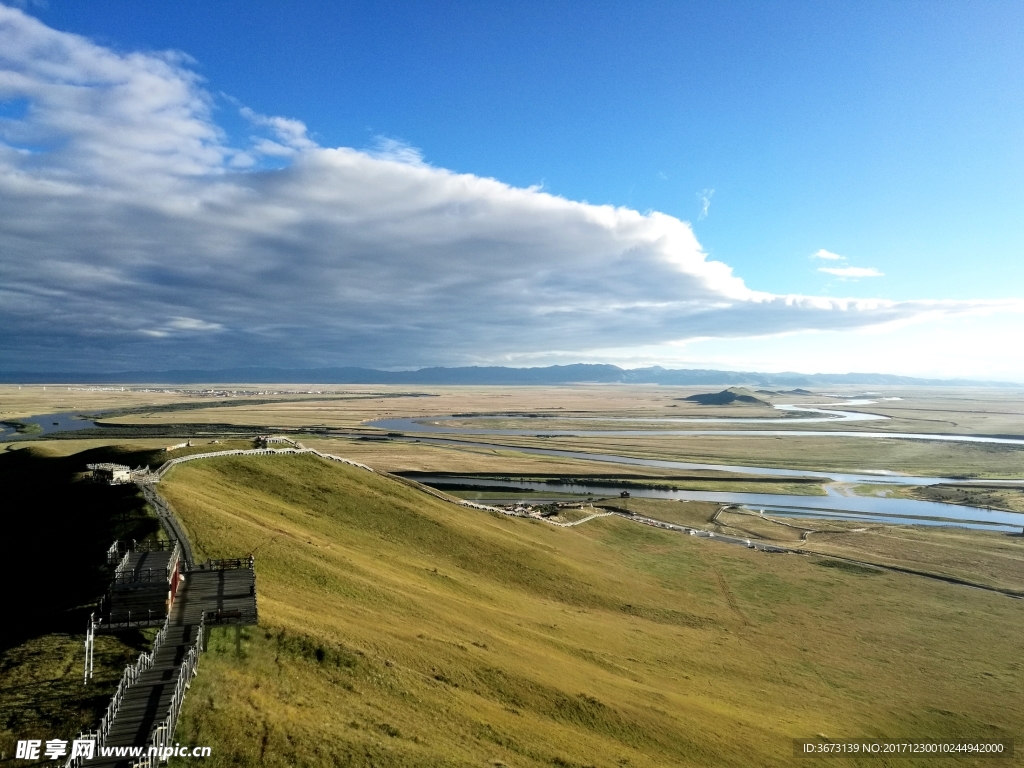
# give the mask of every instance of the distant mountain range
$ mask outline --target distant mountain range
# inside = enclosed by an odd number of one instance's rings
[[[412,385],[547,385],[587,383],[785,387],[820,387],[840,385],[865,386],[903,385],[908,386],[986,386],[1005,387],[1022,386],[1018,383],[953,379],[930,379],[874,373],[824,374],[744,372],[701,369],[668,369],[658,366],[634,369],[623,369],[613,365],[587,364],[526,368],[498,367],[434,367],[405,371],[385,371],[356,367],[293,369],[262,367],[231,368],[214,370],[178,370],[83,373],[61,372],[0,372],[0,383],[125,384],[222,384],[226,383],[295,384],[389,384]]]

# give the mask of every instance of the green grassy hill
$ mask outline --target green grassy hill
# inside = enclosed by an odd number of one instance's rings
[[[750,390],[743,387],[731,387],[718,392],[697,394],[678,399],[682,400],[696,402],[703,405],[727,405],[736,403],[766,405],[767,401]]]
[[[449,505],[381,476],[306,456],[220,458],[176,467],[159,488],[183,519],[199,557],[255,553],[261,626],[246,629],[239,657],[229,630],[217,630],[185,705],[176,740],[214,748],[204,765],[543,766],[790,765],[795,736],[1017,736],[1024,734],[1024,668],[1019,654],[1024,602],[908,576],[820,567],[813,558],[759,553],[662,531],[610,516],[568,529]]]

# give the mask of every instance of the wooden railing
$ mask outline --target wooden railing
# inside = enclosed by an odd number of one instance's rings
[[[141,674],[152,667],[154,654],[143,652],[136,663],[126,667],[115,693],[108,705],[107,711],[101,720],[97,735],[97,749],[103,745],[119,709],[124,696],[127,691],[138,679]]]
[[[108,632],[124,629],[151,627],[162,621],[166,622],[168,615],[160,611],[156,612],[152,609],[147,609],[144,613],[137,611],[133,612],[129,610],[122,614],[110,613],[107,621],[102,630]]]
[[[93,668],[95,637],[96,627],[95,613],[91,613],[87,629],[85,641],[85,659],[83,684],[87,684],[93,675]]]
[[[130,552],[126,552],[116,568],[114,576],[115,580],[127,569],[127,565],[130,557]]]
[[[93,742],[94,757],[97,749],[96,744],[98,737],[97,731],[82,731],[75,737],[75,741],[89,741]],[[86,755],[78,755],[76,756],[70,756],[65,763],[65,768],[81,768],[86,760]]]
[[[164,567],[153,568],[148,567],[128,570],[127,569],[115,574],[113,584],[117,585],[138,582],[149,582],[156,581],[166,583],[169,577],[168,569]]]
[[[95,742],[94,750],[99,750],[103,745],[119,709],[124,696],[127,691],[138,679],[141,674],[152,667],[155,658],[166,637],[169,621],[169,617],[165,620],[164,625],[155,637],[150,651],[142,653],[136,663],[126,667],[118,686],[117,690],[109,703],[105,714],[97,731],[81,732],[77,738],[81,740],[91,740]],[[80,768],[83,764],[84,756],[76,756],[67,760],[64,768]],[[91,653],[89,663],[91,667]]]
[[[125,541],[115,540],[107,550],[107,562],[109,566],[118,563],[123,554],[129,552],[144,552],[165,551],[172,548],[175,542],[171,541],[156,541],[152,540],[140,542],[133,540],[130,544]]]
[[[199,660],[203,645],[205,631],[205,612],[200,620],[199,627],[192,645],[186,654],[179,669],[178,679],[170,703],[168,712],[164,720],[152,729],[148,744],[148,753],[133,763],[133,768],[156,768],[160,763],[167,762],[168,758],[163,756],[163,749],[171,744],[186,692],[197,672]]]
[[[225,609],[220,609],[210,612],[204,612],[206,622],[211,625],[232,624],[238,624],[243,622],[244,618],[241,610],[237,609],[223,610]]]
[[[206,563],[200,564],[198,570],[234,570],[245,569],[254,570],[254,558],[251,554],[248,558],[208,559]]]
[[[131,550],[137,552],[145,552],[164,551],[173,549],[177,545],[177,541],[148,540],[150,541],[137,542],[133,540]]]
[[[122,584],[136,582],[169,581],[179,558],[181,554],[181,547],[179,541],[169,542],[144,542],[140,544],[133,543],[132,547],[128,549],[115,571],[113,584]],[[127,569],[127,562],[130,554],[143,552],[166,551],[171,549],[171,555],[166,565],[161,568],[154,567]],[[119,543],[115,541],[108,553],[108,562],[111,552]]]

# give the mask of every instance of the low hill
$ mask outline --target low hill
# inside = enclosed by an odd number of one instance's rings
[[[738,387],[732,387],[719,392],[695,394],[678,400],[694,402],[704,405],[727,405],[736,403],[768,405],[767,401],[746,388]]]
[[[178,466],[160,486],[186,525],[199,557],[255,553],[261,623],[246,630],[239,658],[229,630],[216,630],[187,699],[175,741],[214,747],[204,765],[545,766],[791,765],[793,738],[817,734],[1000,735],[1019,733],[1024,717],[1018,693],[1024,682],[1018,660],[1024,608],[1021,602],[909,576],[820,567],[812,559],[755,552],[606,517],[567,529],[448,504],[380,475],[308,457],[224,457]]]

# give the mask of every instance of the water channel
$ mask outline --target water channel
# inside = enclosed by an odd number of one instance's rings
[[[434,434],[559,437],[640,437],[663,436],[732,436],[805,437],[841,437],[887,439],[903,439],[990,444],[1019,445],[1024,446],[1024,438],[932,433],[884,432],[880,431],[768,430],[749,429],[739,430],[717,429],[708,430],[696,429],[675,430],[671,429],[598,430],[586,429],[506,429],[466,426],[446,426],[435,422],[464,418],[453,415],[423,417],[401,417],[367,421],[364,425],[391,431]],[[772,419],[717,419],[627,418],[618,420],[672,423],[683,421],[704,422],[791,423],[830,421],[861,421],[873,419],[841,419],[830,417]],[[617,419],[588,417],[558,417],[562,420],[587,420],[612,421]],[[532,417],[502,415],[503,419]],[[478,414],[473,418],[485,418],[486,414]]]
[[[811,496],[629,488],[632,495],[639,497],[732,503],[781,515],[935,525],[956,525],[994,530],[1019,531],[1024,524],[1023,514],[935,502],[877,497],[845,496],[826,486],[827,496]],[[814,477],[833,482],[861,484],[926,485],[955,482],[961,484],[976,482],[1022,485],[1024,480],[968,480],[952,478],[911,476],[887,472],[849,473],[672,461],[558,449],[532,448],[432,436],[437,434],[544,435],[545,430],[512,430],[439,426],[425,422],[458,418],[454,415],[376,420],[367,425],[394,431],[430,434],[415,438],[423,442],[471,446],[626,465],[686,470],[706,470],[779,477]],[[574,436],[663,435],[712,435],[905,437],[910,438],[1024,445],[1024,439],[994,438],[958,435],[935,435],[907,433],[771,431],[689,430],[681,431],[651,430],[622,431],[586,430],[567,432],[560,430],[551,434]],[[36,425],[43,431],[22,435],[12,427],[0,424],[0,440],[33,438],[57,432],[91,429],[101,425],[77,412],[59,412],[18,419],[23,423]],[[439,475],[431,477],[436,483],[469,485],[480,484],[560,494],[609,496],[608,486],[487,480]],[[799,420],[866,420],[886,417],[805,406],[776,406],[781,409],[809,411],[816,414]],[[864,405],[871,401],[849,401],[839,405]],[[431,478],[417,478],[430,485]],[[655,419],[627,419],[647,422]],[[791,424],[797,417],[783,420]]]
[[[826,496],[815,496],[638,488],[632,485],[629,489],[631,497],[688,501],[707,501],[738,505],[755,512],[760,510],[779,516],[853,520],[901,524],[946,525],[1019,533],[1024,525],[1024,514],[937,502],[870,496],[847,496],[826,485]],[[594,484],[493,479],[434,474],[414,476],[418,482],[451,490],[457,486],[481,486],[531,492],[516,499],[536,504],[545,500],[544,494],[570,494],[575,496],[616,497],[621,488]],[[499,499],[489,499],[493,503],[499,503]]]
[[[34,425],[42,430],[25,434],[19,433],[14,426],[0,423],[0,440],[6,441],[15,439],[34,438],[57,432],[72,431],[97,428],[96,422],[75,412],[58,412],[60,413],[43,414],[20,418],[12,421]]]
[[[1024,480],[973,480],[958,478],[910,476],[885,471],[853,473],[672,461],[558,449],[534,448],[460,440],[455,435],[604,437],[623,436],[668,436],[716,435],[800,438],[814,437],[895,438],[1024,446],[1024,439],[980,436],[916,433],[847,431],[688,429],[576,430],[502,429],[438,423],[464,418],[534,418],[517,414],[476,414],[384,419],[367,422],[367,426],[415,435],[419,441],[507,450],[591,461],[668,469],[717,471],[761,476],[819,478],[824,481],[853,484],[932,485],[943,483],[995,483],[1024,486]],[[791,517],[825,518],[907,524],[946,525],[1019,532],[1024,526],[1024,514],[937,502],[870,496],[849,496],[826,486],[826,497],[816,496],[629,488],[632,495],[649,498],[719,502]],[[860,406],[874,404],[869,400],[850,400],[825,408],[814,405],[779,405],[776,409],[810,414],[780,418],[571,417],[553,416],[561,421],[582,421],[657,423],[701,422],[786,423],[884,420],[884,416],[841,410],[835,406]],[[608,486],[562,483],[485,480],[438,475],[432,478],[417,477],[422,482],[452,486],[481,484],[550,494],[609,495]]]
[[[976,483],[1024,486],[1024,479],[972,479],[945,477],[908,475],[882,470],[854,473],[739,465],[701,463],[642,458],[622,455],[546,448],[526,447],[508,444],[459,440],[451,438],[418,437],[410,439],[420,442],[518,452],[632,466],[687,470],[702,470],[784,478],[791,477],[807,478],[811,477],[829,481],[860,484],[923,485],[956,483],[960,485]]]

